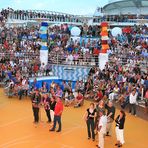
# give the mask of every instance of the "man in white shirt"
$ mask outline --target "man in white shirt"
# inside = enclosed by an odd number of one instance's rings
[[[136,88],[134,88],[131,93],[129,97],[129,113],[132,113],[132,109],[133,111],[133,115],[137,116],[136,115],[136,110],[137,98],[138,94],[136,90]]]
[[[19,92],[18,93],[20,101],[21,100],[25,90],[26,82],[27,80],[25,76],[24,76],[21,84]]]
[[[107,122],[107,116],[105,115],[105,111],[103,111],[99,113],[100,118],[98,128],[99,142],[97,147],[100,148],[104,148],[104,140],[106,132]]]

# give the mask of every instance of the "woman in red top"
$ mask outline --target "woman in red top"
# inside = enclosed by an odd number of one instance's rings
[[[103,94],[101,90],[99,89],[98,88],[97,97],[96,95],[95,101],[99,102],[103,97]]]
[[[73,107],[78,107],[82,106],[84,98],[82,94],[81,95],[80,91],[78,91],[78,94],[76,98],[75,99],[75,106]]]
[[[35,63],[33,70],[34,70],[34,74],[36,74],[38,72],[39,68],[40,67],[36,64]]]

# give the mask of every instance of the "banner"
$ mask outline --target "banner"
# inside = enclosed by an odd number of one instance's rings
[[[48,62],[48,48],[47,44],[48,36],[48,23],[44,22],[43,23],[42,21],[41,26],[39,31],[41,40],[40,45],[41,45],[40,52],[40,57],[41,65],[44,63],[46,66]]]
[[[40,50],[40,60],[42,65],[44,63],[46,66],[48,62],[48,50]]]
[[[99,67],[102,71],[104,69],[106,64],[108,61],[108,54],[106,53],[100,53],[99,56]]]

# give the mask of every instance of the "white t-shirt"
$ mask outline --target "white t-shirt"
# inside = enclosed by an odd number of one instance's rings
[[[68,55],[68,59],[69,61],[73,61],[73,55]]]
[[[137,99],[138,93],[136,92],[134,96],[132,93],[131,93],[129,97],[129,103],[132,104],[137,104]]]
[[[84,48],[84,47],[80,50],[84,53],[89,52],[89,49],[88,48]]]
[[[22,81],[22,85],[23,87],[26,83],[26,79],[23,79]]]

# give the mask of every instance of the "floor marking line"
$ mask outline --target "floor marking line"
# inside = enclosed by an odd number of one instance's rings
[[[0,125],[0,129],[2,127],[9,126],[10,125],[18,122],[26,119],[31,117],[32,116],[28,116],[26,117],[12,121],[6,124]]]
[[[27,135],[29,136],[20,137],[22,138],[17,138],[6,143],[0,145],[0,147],[5,147],[10,145],[18,141],[28,138],[32,137],[34,135]]]

